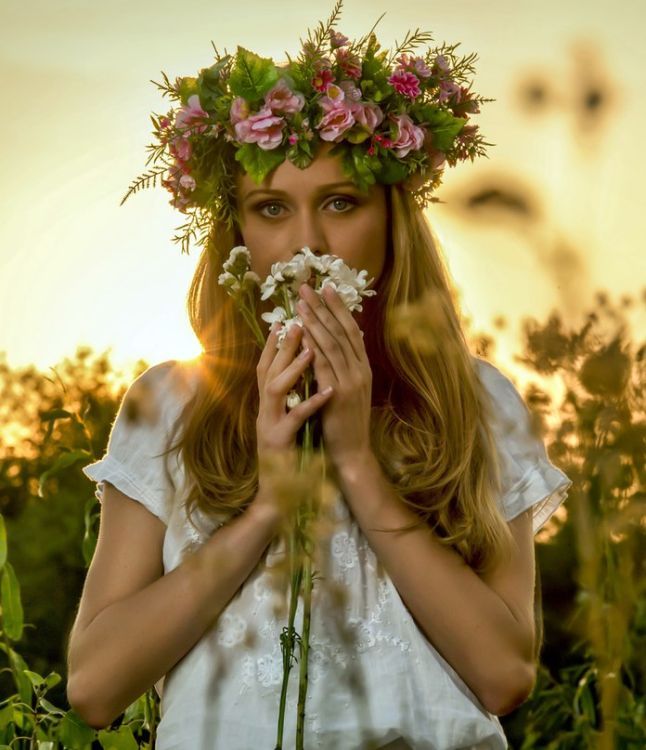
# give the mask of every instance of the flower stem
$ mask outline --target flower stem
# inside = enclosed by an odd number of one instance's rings
[[[306,555],[303,562],[303,577],[302,581],[303,599],[303,616],[302,633],[300,643],[300,656],[299,689],[297,713],[296,746],[296,750],[304,750],[304,732],[305,710],[308,680],[309,632],[310,632],[311,612],[312,572],[312,562],[310,556]]]
[[[299,566],[298,570],[292,571],[291,580],[291,592],[289,618],[287,627],[283,629],[280,639],[283,656],[283,680],[281,690],[277,735],[275,750],[281,750],[283,738],[285,710],[289,676],[293,662],[294,642],[300,639],[294,628],[294,623],[298,601],[299,590],[301,586],[302,566]],[[291,529],[289,541],[290,566],[293,570],[295,548],[295,529]]]
[[[304,736],[305,712],[308,678],[309,636],[311,617],[312,565],[311,555],[312,549],[310,538],[312,517],[312,498],[308,496],[305,500],[306,509],[304,526],[301,537],[303,543],[302,570],[303,619],[300,644],[299,687],[297,713],[296,744],[296,750],[303,750]],[[313,451],[313,434],[311,422],[312,418],[308,418],[305,423],[302,457],[302,463],[305,470],[310,469],[310,461]],[[304,374],[305,386],[305,399],[309,399],[312,376],[312,368],[308,367]]]

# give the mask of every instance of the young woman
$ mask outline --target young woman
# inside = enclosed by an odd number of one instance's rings
[[[542,440],[532,432],[529,411],[511,381],[493,366],[468,352],[447,273],[424,214],[403,183],[376,184],[360,191],[328,143],[320,142],[305,169],[285,160],[259,182],[242,169],[236,170],[232,194],[238,217],[233,227],[215,220],[188,295],[189,316],[206,353],[192,362],[167,361],[149,368],[129,387],[114,422],[104,458],[84,468],[102,502],[100,534],[70,638],[68,696],[71,704],[91,726],[105,727],[154,683],[163,701],[157,749],[273,749],[283,669],[279,637],[286,622],[275,615],[270,569],[284,553],[279,537],[281,506],[263,469],[274,453],[293,449],[304,419],[317,412],[336,487],[335,528],[328,540],[331,580],[345,587],[345,600],[326,599],[324,585],[314,589],[305,747],[326,748],[498,749],[508,746],[498,717],[521,705],[533,688],[541,639],[536,622],[533,536],[565,498],[572,481],[549,461]],[[288,260],[305,245],[316,254],[332,253],[375,280],[376,296],[363,299],[364,311],[351,314],[334,293],[320,296],[304,284],[300,291],[303,327],[295,326],[279,347],[273,330],[261,352],[218,278],[231,247],[246,245],[253,270],[263,279],[275,262]],[[424,347],[402,332],[394,311],[398,305],[426,300],[428,320]],[[311,364],[318,392],[288,411],[287,395]],[[291,680],[283,747],[294,748],[296,687]]]

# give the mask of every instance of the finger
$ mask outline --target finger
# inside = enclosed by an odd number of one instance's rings
[[[303,349],[282,372],[274,378],[268,387],[272,395],[279,396],[285,398],[290,390],[292,389],[312,360],[313,354],[312,349]]]
[[[293,359],[296,352],[299,346],[302,335],[302,328],[298,325],[291,326],[277,350],[276,354],[267,371],[268,377],[274,377],[283,371]]]
[[[340,324],[344,329],[357,359],[363,361],[366,357],[363,333],[357,322],[331,285],[326,285],[322,291],[322,296],[324,301],[328,308],[336,317]]]
[[[276,352],[276,346],[278,337],[277,334],[280,324],[276,322],[272,325],[257,365],[257,371],[264,379],[268,368],[275,356]]]
[[[334,390],[331,385],[327,388],[314,394],[309,398],[296,406],[289,411],[285,418],[293,423],[294,430],[301,426],[305,420],[319,409],[332,397]]]
[[[305,300],[301,299],[298,304],[298,310],[302,317],[308,333],[318,347],[336,379],[340,381],[354,358],[353,352],[346,353],[345,349],[351,350],[345,332],[338,322],[333,323],[329,321],[333,317],[329,311],[315,313]],[[319,364],[325,366],[326,362],[322,360]],[[320,302],[320,307],[324,309],[324,305]],[[332,327],[333,331],[329,330],[328,325]],[[348,359],[350,354],[352,360]],[[321,319],[325,317],[325,322]]]

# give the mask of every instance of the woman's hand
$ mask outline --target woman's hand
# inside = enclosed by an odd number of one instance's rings
[[[300,300],[296,307],[304,323],[303,344],[314,351],[313,370],[320,391],[332,385],[333,393],[321,412],[321,420],[325,450],[337,469],[370,452],[370,424],[372,381],[372,372],[364,344],[362,332],[352,315],[335,291],[329,287],[323,288],[323,300],[309,285],[303,284],[299,290]]]
[[[301,326],[292,326],[278,349],[277,324],[272,327],[256,368],[259,393],[259,409],[256,425],[258,458],[261,466],[266,455],[269,461],[273,452],[285,453],[296,449],[296,435],[305,420],[323,406],[331,398],[331,393],[318,392],[288,411],[286,407],[287,396],[311,362],[312,351],[298,353],[302,332]]]

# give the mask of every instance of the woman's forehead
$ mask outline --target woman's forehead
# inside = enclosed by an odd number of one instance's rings
[[[262,183],[257,183],[252,177],[242,170],[238,172],[236,179],[237,187],[243,196],[254,190],[266,189],[271,190],[281,190],[287,192],[307,190],[330,184],[345,183],[349,186],[354,185],[344,172],[340,158],[336,155],[329,155],[334,143],[323,143],[317,151],[315,156],[311,163],[303,170],[286,160],[270,172]]]

